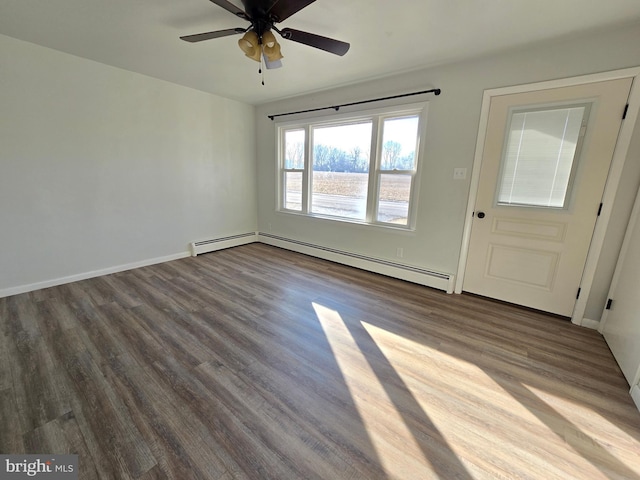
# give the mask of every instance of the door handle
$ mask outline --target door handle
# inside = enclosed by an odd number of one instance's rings
[[[482,219],[485,217],[485,213],[481,211],[480,211],[476,213],[477,218]]]

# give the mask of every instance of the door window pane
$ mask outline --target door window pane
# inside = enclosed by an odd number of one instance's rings
[[[585,105],[565,108],[516,112],[512,114],[503,155],[501,176],[498,186],[498,204],[527,206],[562,208],[566,206],[570,191],[570,183],[575,166],[583,122],[587,109]]]
[[[410,198],[412,176],[407,174],[381,174],[380,178],[377,220],[381,222],[400,224],[407,225],[408,221],[409,202]]]

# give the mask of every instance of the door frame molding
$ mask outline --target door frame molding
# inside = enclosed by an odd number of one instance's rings
[[[462,293],[470,240],[473,216],[479,184],[481,167],[488,121],[491,99],[497,96],[529,92],[627,78],[633,78],[627,115],[620,128],[602,200],[603,207],[596,223],[581,282],[581,294],[575,305],[571,321],[575,324],[593,328],[598,326],[587,320],[583,325],[585,311],[610,218],[615,197],[636,123],[640,113],[640,66],[612,71],[560,79],[484,90],[475,153],[474,157],[461,247],[454,291],[456,293]]]
[[[637,194],[633,208],[624,238],[607,298],[615,298],[616,290],[620,282],[621,271],[625,262],[628,249],[630,248],[632,237],[637,224],[640,220],[640,189]],[[630,382],[631,387],[630,392],[640,411],[640,365],[639,365],[632,382]],[[598,327],[598,332],[604,335],[604,331],[609,315],[610,310],[605,307]]]

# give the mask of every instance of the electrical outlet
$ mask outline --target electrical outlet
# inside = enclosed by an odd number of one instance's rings
[[[403,258],[403,248],[399,247],[398,247],[396,251],[396,256],[399,258]]]
[[[466,180],[467,170],[466,168],[454,168],[453,178],[456,180]]]

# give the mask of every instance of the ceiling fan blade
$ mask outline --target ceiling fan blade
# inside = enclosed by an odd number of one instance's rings
[[[246,12],[241,9],[230,2],[226,0],[209,0],[212,2],[228,11],[233,14],[239,17],[250,21],[250,19]]]
[[[228,36],[245,32],[246,30],[242,28],[235,28],[231,29],[221,30],[209,32],[184,36],[180,37],[182,40],[193,43],[207,40],[217,38]]]
[[[283,38],[300,43],[332,53],[341,56],[345,55],[348,51],[350,47],[349,43],[344,42],[326,37],[298,30],[288,28],[284,28],[279,32]]]
[[[304,8],[314,2],[316,0],[272,0],[272,5],[267,11],[268,15],[272,18],[275,23],[283,21]]]

